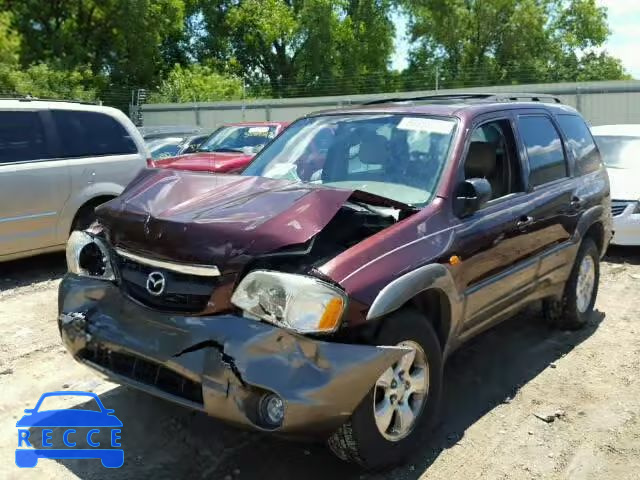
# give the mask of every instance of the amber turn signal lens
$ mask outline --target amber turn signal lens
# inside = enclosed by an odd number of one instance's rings
[[[323,331],[331,331],[336,328],[342,314],[343,308],[344,307],[343,300],[340,298],[336,297],[331,299],[328,303],[324,313],[322,316],[318,325],[318,330]]]
[[[449,262],[452,265],[458,265],[461,261],[460,257],[456,255],[454,255],[450,257]]]

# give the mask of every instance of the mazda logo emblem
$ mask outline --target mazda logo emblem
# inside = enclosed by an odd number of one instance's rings
[[[162,295],[165,290],[166,284],[166,279],[164,275],[160,272],[154,271],[149,274],[147,278],[146,285],[146,289],[150,294],[154,296],[158,296]]]

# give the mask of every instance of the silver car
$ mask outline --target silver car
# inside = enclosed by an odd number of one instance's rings
[[[80,103],[47,101],[24,99],[0,99],[0,262],[50,251],[63,250],[71,230],[84,228],[92,222],[95,206],[119,195],[132,178],[146,165],[147,151],[140,133],[127,116],[117,109]]]

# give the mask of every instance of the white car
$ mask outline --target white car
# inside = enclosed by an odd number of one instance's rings
[[[607,125],[592,127],[591,130],[599,147],[604,163],[607,168],[611,187],[612,209],[614,235],[611,244],[633,246],[640,245],[640,184],[638,180],[640,175],[640,124],[625,124],[623,125]]]
[[[17,99],[0,99],[0,262],[51,251],[64,250],[70,231],[87,227],[92,222],[95,207],[119,195],[140,169],[146,166],[147,152],[142,136],[125,114],[113,108],[75,102],[61,102],[23,98]]]

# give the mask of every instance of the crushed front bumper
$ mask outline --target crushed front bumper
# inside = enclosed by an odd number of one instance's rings
[[[194,317],[158,312],[139,305],[122,295],[117,286],[108,282],[67,275],[61,283],[59,293],[59,326],[64,345],[75,358],[119,383],[126,384],[229,422],[261,430],[304,435],[327,434],[334,430],[348,418],[384,370],[394,363],[407,351],[403,348],[331,343],[307,338],[261,322],[230,315]],[[275,428],[262,419],[259,410],[260,398],[273,392],[284,400],[285,412],[282,424]]]

